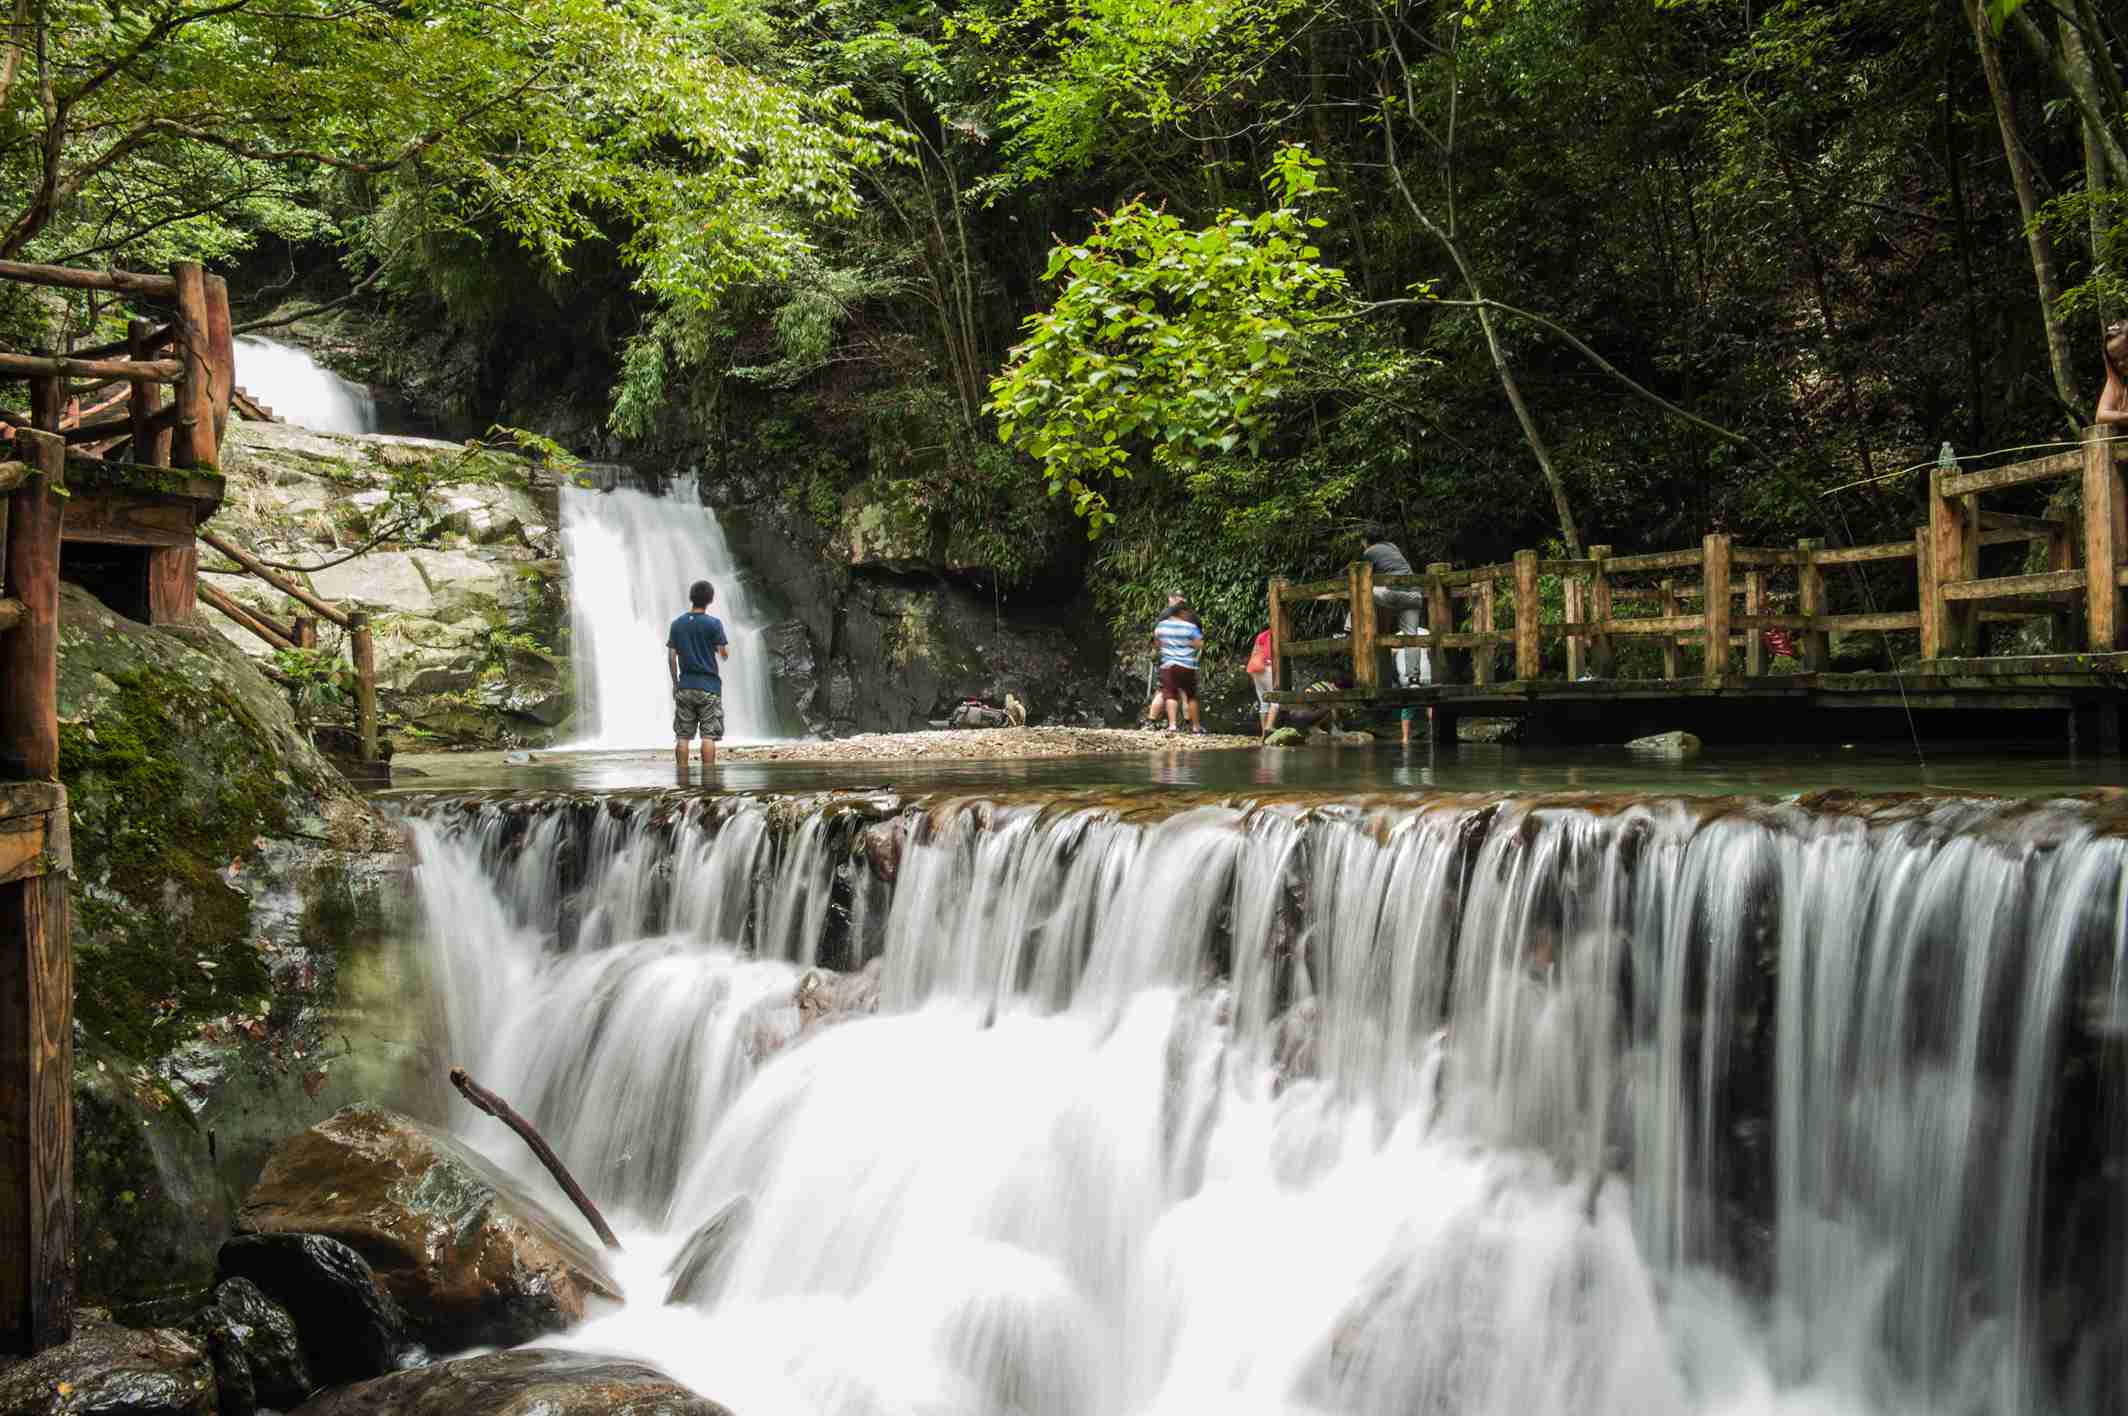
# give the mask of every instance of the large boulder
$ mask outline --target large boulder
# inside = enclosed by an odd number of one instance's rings
[[[518,1349],[456,1360],[392,1375],[319,1396],[298,1409],[294,1416],[731,1416],[727,1409],[693,1392],[644,1362],[619,1357],[544,1349]]]
[[[427,1356],[411,1336],[405,1314],[383,1290],[370,1266],[349,1245],[316,1233],[239,1236],[224,1245],[218,1262],[224,1280],[245,1279],[290,1314],[300,1335],[302,1354],[310,1375],[327,1384],[357,1381],[425,1361]]]
[[[217,1396],[213,1369],[204,1348],[181,1333],[164,1329],[136,1330],[113,1325],[91,1310],[84,1310],[75,1339],[0,1372],[0,1416],[217,1416]]]
[[[254,1235],[325,1235],[353,1247],[372,1265],[379,1285],[404,1307],[425,1339],[438,1348],[524,1342],[581,1322],[590,1299],[620,1297],[594,1249],[478,1153],[433,1128],[379,1107],[357,1105],[284,1142],[273,1154],[238,1215],[238,1229]]]

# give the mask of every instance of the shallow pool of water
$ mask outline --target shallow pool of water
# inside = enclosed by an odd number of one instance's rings
[[[1176,750],[1022,760],[767,762],[726,761],[705,777],[696,766],[688,784],[736,790],[802,791],[863,786],[900,790],[1170,786],[1216,790],[1269,787],[1345,790],[1573,790],[1781,796],[1820,790],[2031,796],[2128,785],[2121,758],[1988,748],[1932,749],[1926,758],[1881,746],[1712,749],[1682,761],[1639,755],[1619,747],[1541,748],[1466,743],[1446,754],[1419,745],[1378,744],[1364,747],[1184,751]],[[403,756],[396,760],[392,788],[403,790],[559,789],[632,790],[675,785],[675,769],[667,752],[539,752],[528,755],[489,752]]]

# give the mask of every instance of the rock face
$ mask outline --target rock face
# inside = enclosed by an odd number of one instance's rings
[[[506,745],[548,742],[567,714],[571,697],[565,646],[566,596],[553,483],[528,462],[499,454],[469,454],[458,444],[415,438],[323,434],[291,425],[235,421],[222,453],[228,498],[212,526],[217,533],[272,561],[324,567],[307,575],[310,588],[329,601],[355,604],[372,612],[382,706],[407,736],[437,744]],[[248,575],[217,576],[218,587],[277,620],[311,612]],[[213,611],[206,620],[248,656],[266,657],[268,646]],[[399,533],[351,560],[329,563],[396,527]],[[321,624],[321,649],[336,650],[339,631]],[[434,483],[408,490],[409,473]]]
[[[298,731],[284,696],[231,644],[203,626],[148,627],[115,614],[81,587],[61,586],[59,684],[61,773],[70,793],[76,866],[72,939],[77,978],[75,1175],[81,1211],[76,1256],[83,1298],[118,1305],[198,1293],[235,1205],[273,1140],[323,1117],[356,1095],[391,1088],[410,1049],[399,1026],[369,1019],[406,1008],[395,961],[381,943],[400,837],[372,812]]]
[[[240,1236],[222,1246],[219,1269],[225,1280],[244,1279],[289,1312],[300,1336],[303,1356],[310,1374],[328,1385],[356,1381],[424,1361],[425,1355],[411,1338],[404,1314],[382,1290],[370,1266],[349,1245],[315,1233]]]
[[[724,1407],[696,1394],[645,1363],[618,1357],[540,1349],[522,1349],[457,1360],[388,1376],[320,1396],[299,1409],[295,1416],[731,1416]]]
[[[422,1338],[439,1349],[523,1342],[581,1322],[591,1298],[619,1298],[595,1251],[573,1236],[568,1225],[534,1201],[479,1155],[438,1131],[381,1108],[357,1105],[286,1141],[275,1151],[238,1215],[239,1230],[261,1236],[323,1235],[351,1246],[368,1260],[379,1286],[409,1313]]]
[[[217,1402],[213,1368],[204,1349],[183,1334],[165,1329],[137,1330],[115,1326],[86,1310],[74,1340],[0,1372],[0,1416],[216,1416]]]

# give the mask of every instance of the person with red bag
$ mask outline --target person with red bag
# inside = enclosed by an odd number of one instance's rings
[[[1271,630],[1267,627],[1256,637],[1247,665],[1247,672],[1256,692],[1260,739],[1267,736],[1276,723],[1280,705],[1269,701],[1267,695],[1273,689],[1272,642]]]

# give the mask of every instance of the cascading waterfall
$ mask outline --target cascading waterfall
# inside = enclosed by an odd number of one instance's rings
[[[672,695],[664,648],[671,620],[688,609],[687,588],[699,578],[711,581],[717,594],[709,610],[723,621],[733,650],[722,671],[727,741],[765,740],[785,736],[777,718],[761,629],[764,619],[753,607],[717,518],[690,486],[659,495],[630,488],[602,492],[566,486],[561,491],[563,543],[571,578],[572,643],[582,729],[575,746],[608,749],[641,749],[672,744]]]
[[[590,1189],[630,1224],[630,1304],[569,1341],[645,1355],[739,1412],[1295,1413],[2114,1412],[2128,1396],[2128,1171],[2122,1039],[2128,1032],[2128,843],[2111,808],[2091,803],[1616,801],[1531,798],[901,801],[887,794],[753,800],[674,793],[629,799],[480,798],[411,805],[449,1047],[530,1112]],[[668,1304],[662,1264],[706,1220],[740,1216],[708,1279]]]
[[[240,336],[235,339],[236,381],[254,398],[273,409],[278,417],[315,431],[360,434],[378,431],[381,426],[375,398],[368,389],[322,366],[306,349],[259,336]]]

